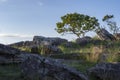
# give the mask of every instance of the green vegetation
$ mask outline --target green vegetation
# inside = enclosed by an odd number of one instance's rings
[[[21,71],[20,70],[19,66],[15,64],[3,65],[0,64],[0,80],[20,80]],[[21,78],[21,80],[22,80],[22,79]]]
[[[116,58],[118,57],[118,53],[120,53],[120,49],[119,44],[120,46],[120,41],[101,41],[97,43],[93,41],[94,42],[89,43],[84,46],[79,45],[75,43],[72,43],[72,47],[66,47],[65,44],[60,45],[59,48],[63,51],[64,55],[72,54],[76,53],[80,55],[82,55],[82,58],[83,56],[85,60],[86,58],[86,61],[93,61],[97,62],[99,59],[98,58],[103,54],[107,54],[108,56],[107,62],[113,62],[118,60],[120,58]]]
[[[111,31],[114,35],[115,34],[119,32],[120,31],[120,27],[118,27],[116,22],[112,20],[114,17],[114,15],[105,15],[102,20],[107,23],[108,27]]]
[[[77,69],[78,70],[86,74],[86,70],[88,70],[90,68],[95,66],[96,64],[97,63],[89,62],[83,62],[85,61],[81,62],[77,63],[79,62],[72,62],[68,63],[64,62],[64,64],[68,64],[67,65]]]
[[[62,22],[60,22],[56,23],[57,27],[55,30],[59,33],[62,34],[67,33],[74,34],[78,37],[80,37],[82,34],[84,36],[86,32],[92,31],[98,27],[99,25],[98,21],[95,17],[91,17],[87,15],[75,13],[69,13],[71,14],[67,14],[61,17]]]
[[[74,41],[72,42],[70,42],[70,46],[66,46],[66,43],[64,43],[58,46],[62,51],[63,53],[61,54],[45,54],[45,49],[49,53],[51,51],[46,49],[46,46],[44,49],[44,46],[38,46],[40,47],[30,49],[29,47],[24,47],[26,46],[21,47],[17,47],[13,46],[14,47],[24,51],[31,52],[43,55],[43,56],[50,57],[56,59],[60,59],[64,60],[63,63],[63,64],[67,64],[69,66],[76,68],[76,69],[82,71],[80,72],[86,73],[86,70],[96,65],[97,63],[102,62],[120,62],[120,40],[112,41],[106,41],[108,40],[103,41],[98,38],[98,36],[94,36],[90,42],[83,45],[81,45]],[[96,31],[100,29],[100,27],[98,21],[95,17],[91,17],[87,15],[75,13],[69,13],[71,14],[67,14],[61,17],[62,22],[60,22],[56,23],[57,26],[56,31],[61,34],[70,33],[75,34],[79,39],[82,34],[84,36],[86,32],[93,31],[95,30]],[[16,78],[20,77],[20,72],[18,68],[15,66],[11,65],[9,66],[0,66],[0,79],[3,80],[9,79],[10,80],[9,77],[11,77],[11,80],[18,79]],[[115,22],[111,20],[114,16],[112,15],[106,15],[105,17],[104,15],[103,21],[106,22],[110,29],[112,34],[114,34],[118,32],[120,28],[117,26],[116,22]],[[6,77],[6,79],[3,79],[3,77]]]

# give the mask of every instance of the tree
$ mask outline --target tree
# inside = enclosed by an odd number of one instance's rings
[[[67,14],[61,17],[62,22],[58,22],[56,23],[57,27],[57,28],[54,29],[59,33],[64,35],[65,33],[74,34],[78,37],[80,37],[82,34],[84,36],[86,32],[88,32],[95,29],[97,25],[98,27],[99,25],[98,21],[95,17],[91,17],[87,15],[75,13],[69,13],[71,14]]]
[[[105,15],[102,20],[104,21],[102,22],[106,22],[109,27],[109,28],[113,34],[119,33],[117,32],[120,31],[120,27],[117,26],[116,22],[112,20],[114,17],[114,15]]]

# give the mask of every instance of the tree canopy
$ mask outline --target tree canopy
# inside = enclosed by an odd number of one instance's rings
[[[108,14],[104,16],[102,20],[107,23],[107,24],[109,27],[109,28],[113,34],[119,33],[117,32],[120,31],[120,27],[118,27],[116,22],[112,20],[114,17],[114,15],[108,15]]]
[[[75,13],[69,13],[71,14],[67,14],[61,17],[61,20],[63,21],[59,22],[56,23],[57,27],[58,28],[55,28],[56,31],[61,34],[69,33],[70,34],[74,34],[78,37],[80,37],[82,34],[84,36],[85,33],[95,29],[95,27],[96,29],[98,25],[99,27],[98,19],[94,18],[96,17],[91,17],[87,15]]]
[[[108,21],[109,19],[114,18],[114,15],[108,15],[108,14],[104,16],[102,20],[104,21]]]

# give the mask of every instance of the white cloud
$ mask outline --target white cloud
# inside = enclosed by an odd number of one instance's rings
[[[9,37],[13,38],[11,37],[18,38],[32,38],[34,36],[32,35],[27,35],[15,34],[0,34],[0,37]]]

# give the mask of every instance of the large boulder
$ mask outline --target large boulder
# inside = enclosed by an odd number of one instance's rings
[[[33,41],[34,42],[38,44],[44,44],[48,43],[46,44],[57,46],[63,43],[67,42],[67,40],[65,39],[60,38],[56,37],[54,38],[50,37],[52,38],[48,37],[36,36],[34,36]]]
[[[96,31],[98,36],[99,36],[101,40],[111,40],[112,41],[117,39],[105,29],[103,28],[101,29],[100,29]]]
[[[53,60],[54,59],[45,58],[37,56],[32,56],[30,57],[22,63],[22,67],[23,75],[24,76],[28,79],[31,80],[88,80],[86,76],[72,68],[68,68],[67,66],[63,65],[57,61]]]
[[[93,39],[91,37],[85,36],[86,37],[76,39],[76,43],[80,45],[85,45],[91,41]]]
[[[18,49],[12,48],[11,47],[0,44],[0,64],[6,64],[13,63],[17,63],[21,62],[21,60],[18,56],[20,55],[20,51]]]
[[[74,69],[69,67],[62,64],[57,60],[57,62],[55,59],[47,58],[41,56],[36,54],[33,54],[21,51],[17,49],[9,47],[10,46],[7,46],[0,44],[0,64],[5,64],[3,63],[9,62],[10,64],[18,61],[19,61],[18,65],[19,64],[21,68],[20,70],[22,75],[20,76],[25,79],[20,79],[22,80],[88,80],[87,76],[86,76],[78,71],[77,71]]]
[[[42,41],[45,41],[46,38],[42,36],[34,36],[33,38],[33,42],[37,44],[41,44]]]
[[[120,63],[100,63],[98,64],[94,67],[88,70],[89,77],[96,80],[120,80]]]

